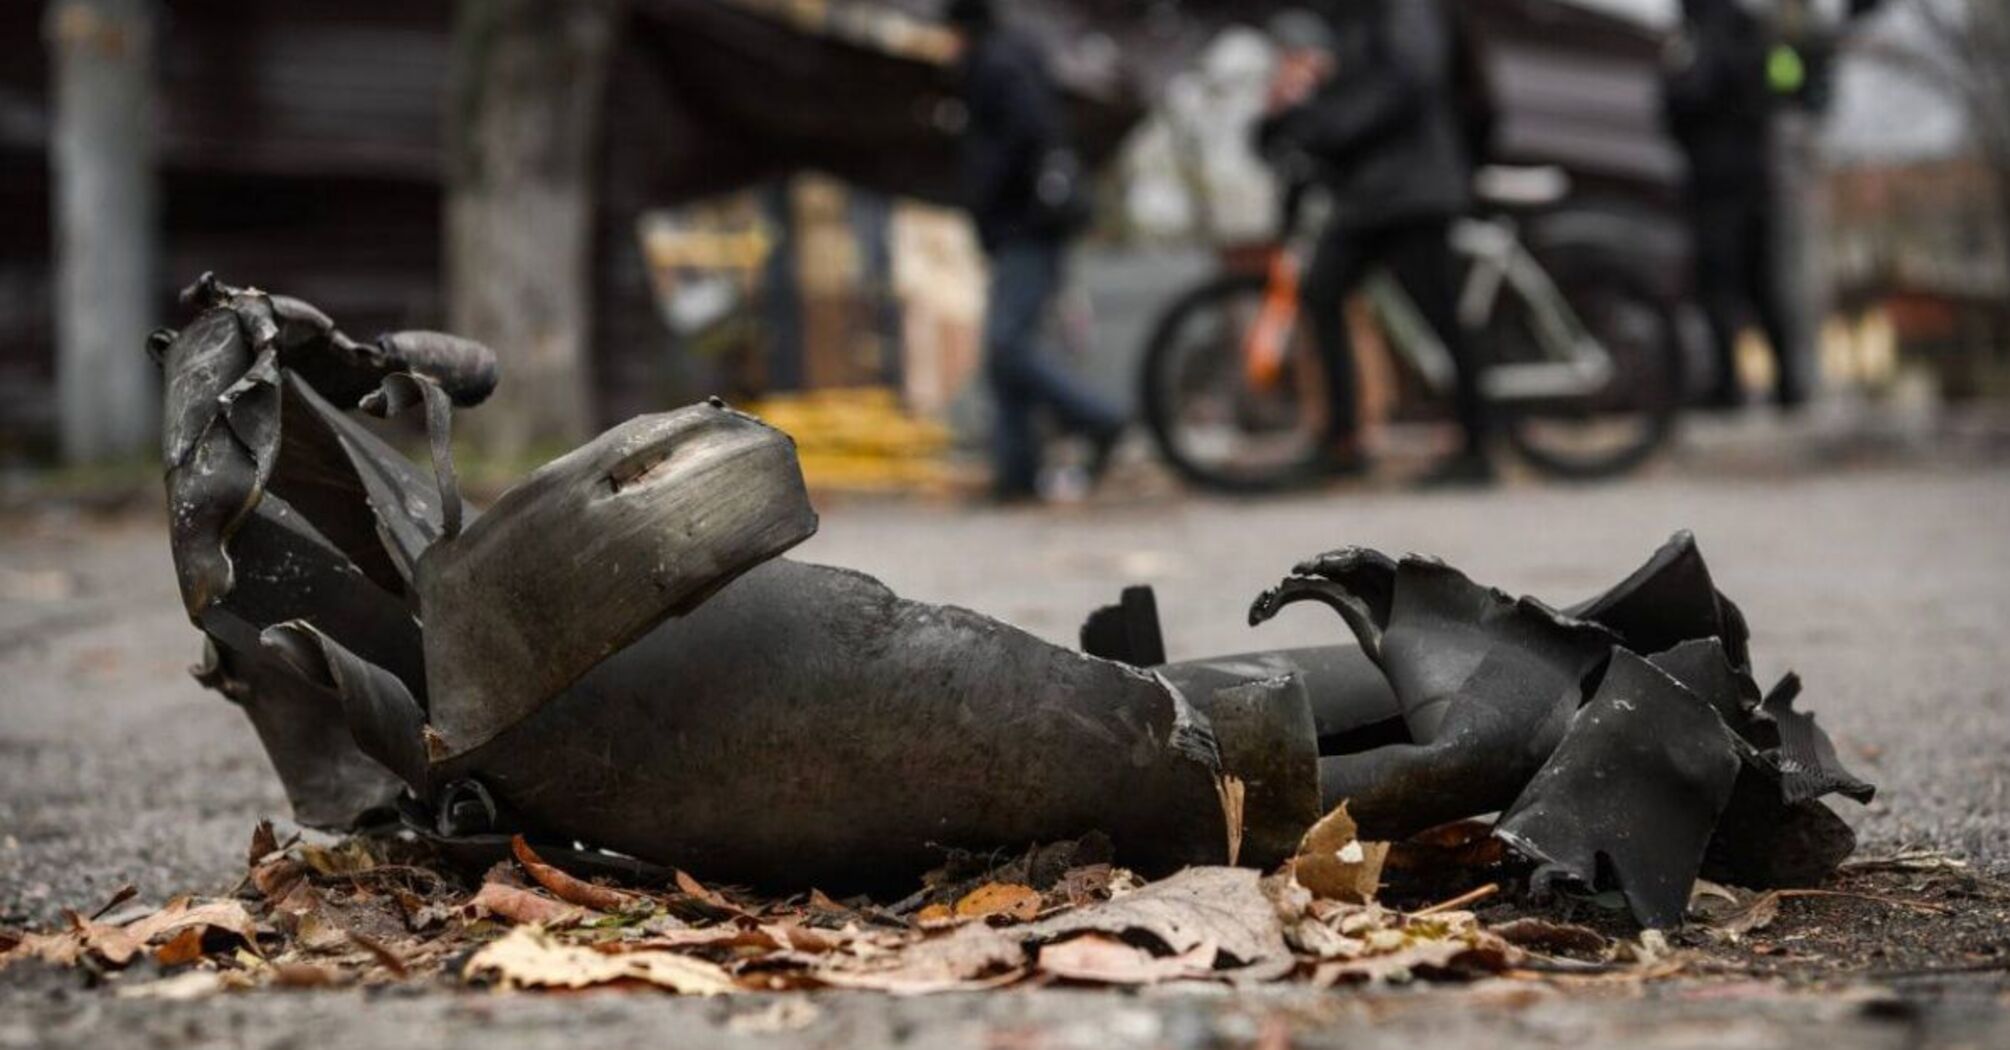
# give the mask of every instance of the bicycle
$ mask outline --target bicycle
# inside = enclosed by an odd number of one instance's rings
[[[1488,211],[1456,222],[1450,238],[1461,267],[1458,304],[1460,323],[1488,362],[1481,384],[1502,434],[1523,459],[1549,474],[1571,478],[1602,478],[1638,467],[1671,438],[1681,406],[1684,372],[1675,306],[1626,260],[1622,244],[1576,241],[1530,245],[1515,214],[1525,210],[1553,210],[1569,195],[1568,179],[1557,169],[1484,168],[1475,182]],[[1143,358],[1141,403],[1145,422],[1162,455],[1179,474],[1193,483],[1226,491],[1265,491],[1317,481],[1330,448],[1348,436],[1333,432],[1319,358],[1299,300],[1298,281],[1319,231],[1316,196],[1287,207],[1286,237],[1258,270],[1232,270],[1178,296],[1154,327]],[[1451,355],[1392,275],[1377,271],[1361,289],[1394,360],[1439,400],[1448,399],[1455,379]]]

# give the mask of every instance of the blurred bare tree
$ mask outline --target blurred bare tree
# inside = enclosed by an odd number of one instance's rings
[[[53,225],[56,236],[56,361],[60,446],[66,462],[104,462],[136,456],[154,446],[153,371],[140,360],[141,335],[155,324],[156,191],[152,164],[155,0],[55,0],[46,8],[44,28],[51,55]]]
[[[1996,187],[1998,218],[2010,236],[2010,3],[2005,0],[1911,0],[1910,5],[1928,36],[1928,46],[1908,55],[1890,55],[1901,59],[1903,65],[1933,81],[1960,101],[1967,115],[1976,146],[1993,171]]]
[[[592,424],[588,349],[594,160],[604,79],[619,0],[459,0],[447,119],[448,179],[446,278],[449,329],[491,344],[503,363],[502,382],[488,410],[463,417],[483,453],[508,461],[571,446],[587,436]]]

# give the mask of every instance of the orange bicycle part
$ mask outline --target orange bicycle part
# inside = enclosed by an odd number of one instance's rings
[[[1282,374],[1288,345],[1298,320],[1300,279],[1297,262],[1289,252],[1280,251],[1272,255],[1262,303],[1241,347],[1246,384],[1255,391],[1268,391],[1276,386]]]

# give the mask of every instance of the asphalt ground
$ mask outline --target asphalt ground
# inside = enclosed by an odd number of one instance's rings
[[[1786,463],[1748,441],[1720,448],[1709,470],[1680,465],[1617,485],[1586,487],[1521,482],[1482,492],[1423,494],[1373,486],[1249,503],[1150,492],[1056,510],[996,511],[951,504],[823,500],[824,528],[797,556],[872,572],[909,597],[969,606],[1070,644],[1084,614],[1132,582],[1155,584],[1173,658],[1336,640],[1342,628],[1326,611],[1302,607],[1255,631],[1245,625],[1247,601],[1302,557],[1347,543],[1439,555],[1486,583],[1564,603],[1616,581],[1678,528],[1694,530],[1721,586],[1748,612],[1761,676],[1798,668],[1808,683],[1803,703],[1833,732],[1844,758],[1881,788],[1873,805],[1837,804],[1871,855],[1917,846],[1947,852],[1985,873],[2010,871],[2010,472],[1993,458]],[[1953,979],[1838,990],[1752,984],[1573,995],[1546,988],[1324,995],[1290,991],[1132,996],[1051,991],[899,1001],[862,994],[711,1004],[643,997],[507,998],[434,987],[389,995],[264,993],[191,1004],[138,1003],[81,987],[75,976],[15,968],[0,974],[0,1045],[437,1045],[462,1041],[497,1047],[656,1042],[674,1033],[680,1045],[1283,1046],[1418,1044],[1720,1046],[2010,1046],[2001,984]],[[67,505],[18,508],[0,516],[0,923],[50,922],[62,906],[92,907],[128,882],[154,902],[183,891],[221,892],[237,879],[253,822],[286,813],[284,798],[242,716],[187,677],[199,640],[178,606],[157,504],[106,516]]]

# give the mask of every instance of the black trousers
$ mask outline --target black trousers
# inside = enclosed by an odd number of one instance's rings
[[[1749,318],[1756,317],[1776,364],[1776,400],[1789,405],[1805,400],[1806,381],[1798,350],[1793,314],[1786,302],[1776,258],[1776,234],[1769,194],[1761,187],[1750,192],[1701,194],[1690,201],[1694,255],[1696,292],[1709,324],[1716,369],[1713,400],[1735,401],[1739,394],[1735,357],[1736,335]]]
[[[1301,285],[1301,299],[1312,323],[1330,394],[1330,434],[1336,446],[1358,432],[1358,381],[1351,341],[1342,307],[1346,297],[1376,265],[1387,266],[1449,351],[1456,369],[1455,412],[1468,453],[1484,453],[1490,419],[1480,384],[1482,363],[1465,337],[1457,320],[1456,265],[1449,244],[1450,218],[1434,218],[1375,227],[1362,227],[1336,223],[1323,232]]]

